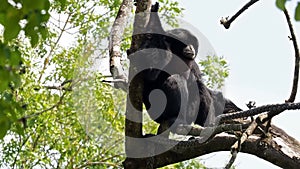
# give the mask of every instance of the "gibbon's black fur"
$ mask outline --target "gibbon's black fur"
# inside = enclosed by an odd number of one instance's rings
[[[140,57],[136,57],[139,64],[148,67],[142,71],[144,80],[143,101],[148,113],[153,120],[160,124],[158,133],[162,132],[171,126],[170,130],[174,131],[179,124],[189,124],[194,123],[203,126],[208,125],[214,122],[216,116],[228,112],[232,110],[237,111],[241,110],[229,100],[223,97],[222,92],[213,91],[207,88],[202,81],[201,72],[197,64],[194,60],[198,52],[198,48],[199,44],[197,38],[187,30],[178,28],[167,31],[163,30],[158,14],[158,2],[154,5],[152,5],[150,18],[146,29],[147,33],[143,34],[144,38],[139,50]],[[229,109],[226,109],[227,104]]]

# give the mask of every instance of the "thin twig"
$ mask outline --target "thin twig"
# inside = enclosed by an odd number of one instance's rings
[[[123,83],[127,85],[127,84],[126,80],[122,79],[115,79],[113,80],[102,80],[102,82],[107,83]]]
[[[61,97],[60,98],[60,99],[57,103],[50,107],[46,109],[36,113],[29,115],[23,117],[18,120],[19,121],[24,121],[22,120],[27,119],[38,116],[48,111],[52,110],[60,105],[61,105],[61,104],[66,93],[63,93]]]
[[[70,87],[56,86],[43,86],[44,88],[49,89],[59,90],[72,91],[72,88]]]
[[[254,131],[258,126],[258,122],[257,122],[258,120],[260,124],[261,123],[261,119],[263,119],[267,117],[269,115],[263,114],[265,115],[260,115],[256,120],[252,121],[252,122],[246,130],[238,140],[238,141],[235,142],[231,148],[231,152],[232,156],[228,163],[225,167],[227,169],[229,169],[233,164],[237,156],[238,152],[240,152],[241,146],[248,138],[248,137],[252,135]]]
[[[222,18],[220,21],[221,24],[227,29],[229,29],[230,26],[233,21],[240,15],[244,12],[251,6],[255,3],[259,1],[260,0],[251,0],[246,4],[235,14],[228,20],[228,17],[224,18],[226,19]]]
[[[82,144],[81,143],[75,152],[76,153],[72,156],[67,165],[66,168],[70,168],[68,167],[72,168],[69,166],[73,166],[73,162],[74,158],[76,158],[79,152],[83,146],[86,142],[88,137],[85,137]]]
[[[76,79],[75,81],[71,79],[70,80],[66,80],[63,82],[58,86],[52,85],[54,86],[42,86],[47,89],[63,90],[68,91],[72,91],[72,87],[77,83]],[[71,84],[67,87],[64,86],[67,84],[69,83]]]
[[[103,151],[100,151],[102,152],[98,154],[107,155],[112,149],[113,151],[114,147],[115,149],[117,144],[121,144],[123,142],[123,138],[119,138],[118,140],[115,140],[113,144],[107,146],[106,148],[105,146],[105,150],[103,147]],[[107,160],[103,160],[101,161],[105,161]]]
[[[13,166],[14,169],[17,161],[18,161],[17,158],[18,158],[20,153],[24,146],[27,142],[29,140],[30,134],[24,139],[23,143],[19,146],[19,147],[15,156],[13,164],[10,166]],[[20,140],[19,144],[20,143],[21,143],[22,136],[19,136]]]
[[[56,47],[62,36],[62,35],[64,32],[71,16],[71,13],[69,13],[62,29],[56,41],[51,48],[51,49],[48,55],[45,59],[43,67],[39,77],[38,82],[40,82],[43,75],[50,61],[50,58]]]
[[[285,8],[284,12],[289,28],[291,34],[291,38],[290,39],[292,40],[295,52],[295,65],[294,74],[293,85],[292,89],[291,94],[288,100],[285,101],[288,102],[294,102],[297,92],[298,87],[299,71],[299,65],[300,57],[299,50],[295,33],[288,11]]]
[[[253,134],[254,130],[257,128],[258,124],[256,121],[257,120],[254,120],[242,135],[239,140],[240,141],[235,142],[235,143],[231,148],[232,151],[239,151],[240,145],[241,145],[246,141],[249,136]]]
[[[237,156],[238,152],[239,151],[235,151],[231,153],[233,154],[232,155],[228,163],[225,167],[225,169],[230,169],[234,162]]]

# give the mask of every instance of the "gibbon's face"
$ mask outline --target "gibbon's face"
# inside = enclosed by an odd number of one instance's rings
[[[174,29],[167,32],[169,36],[167,39],[168,44],[169,43],[171,51],[176,55],[182,59],[185,59],[194,60],[198,52],[198,48],[199,44],[197,38],[191,33],[187,30],[183,29]]]

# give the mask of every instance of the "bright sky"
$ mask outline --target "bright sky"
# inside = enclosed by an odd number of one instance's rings
[[[225,91],[225,95],[244,109],[247,109],[245,104],[251,100],[256,101],[257,106],[266,104],[283,103],[290,95],[292,84],[294,65],[294,52],[292,42],[287,38],[290,34],[286,22],[284,14],[275,5],[275,0],[262,0],[253,5],[232,24],[228,31],[218,22],[222,17],[231,16],[245,4],[250,0],[237,0],[223,1],[211,0],[207,1],[191,0],[179,0],[181,5],[186,9],[184,13],[184,20],[190,23],[204,34],[208,39],[219,56],[224,56],[228,62],[230,67],[230,75],[226,82]],[[274,118],[273,123],[298,140],[300,140],[299,123],[300,115],[300,111],[287,111]],[[279,168],[274,165],[251,155],[239,154],[235,164],[237,169],[249,169],[255,168],[259,169],[272,168]],[[212,154],[200,157],[207,167],[224,167],[224,165],[230,157],[230,152]],[[287,8],[290,9],[290,14],[293,19],[296,1],[287,2]],[[294,28],[298,38],[298,43],[300,46],[300,22],[294,23]],[[296,102],[300,101],[299,93],[296,98]]]

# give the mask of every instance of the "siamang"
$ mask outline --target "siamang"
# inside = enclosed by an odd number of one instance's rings
[[[216,116],[231,111],[240,111],[240,109],[228,99],[224,98],[221,92],[213,91],[207,88],[202,81],[201,72],[197,64],[194,60],[198,52],[198,48],[199,44],[197,39],[192,33],[187,30],[178,28],[167,31],[163,29],[157,12],[159,7],[157,2],[155,5],[152,5],[150,18],[147,26],[146,31],[143,35],[143,41],[138,52],[138,56],[133,59],[138,65],[146,68],[142,70],[144,82],[143,95],[143,102],[150,117],[161,125],[158,130],[158,134],[171,127],[170,130],[175,131],[177,126],[181,124],[185,124],[189,125],[193,123],[203,126],[213,124]]]

